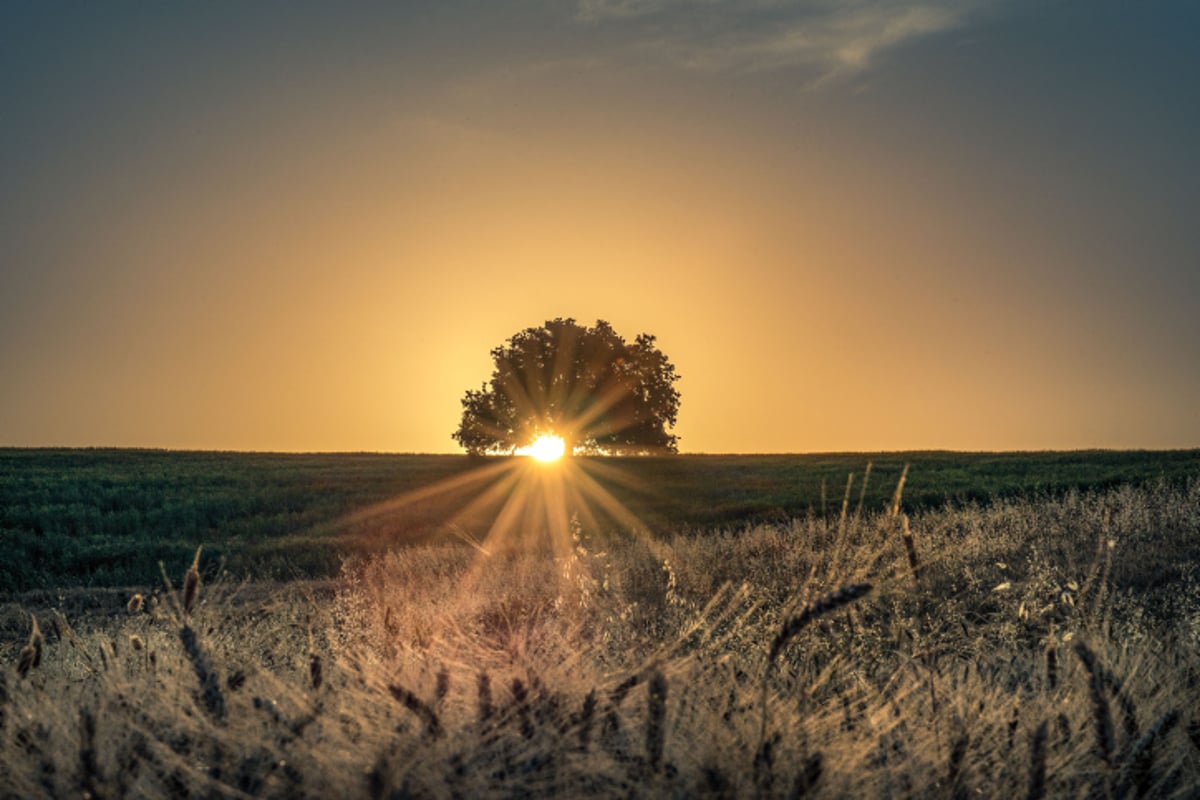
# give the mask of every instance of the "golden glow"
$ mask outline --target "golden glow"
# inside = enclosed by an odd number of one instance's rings
[[[1199,378],[1188,357],[1183,312],[1140,317],[1155,295],[1125,290],[1098,237],[1037,212],[1023,187],[981,194],[973,172],[958,174],[955,159],[926,142],[900,152],[853,119],[794,127],[766,108],[757,122],[735,113],[714,116],[707,105],[660,108],[643,86],[596,114],[587,91],[563,92],[558,71],[512,71],[527,86],[427,94],[438,102],[392,119],[362,97],[340,92],[337,114],[302,103],[240,118],[230,107],[230,150],[163,141],[167,170],[148,157],[97,162],[49,228],[31,225],[29,256],[13,257],[21,291],[0,293],[0,446],[132,446],[207,450],[462,452],[450,437],[461,419],[463,393],[491,374],[490,350],[519,330],[562,314],[587,325],[604,318],[624,337],[650,332],[682,376],[678,436],[686,453],[767,453],[931,449],[1163,448],[1200,445]],[[930,177],[919,197],[910,196],[912,173]],[[594,420],[569,419],[579,442]],[[121,203],[103,202],[114,186],[129,188]]]
[[[567,609],[581,602],[581,577],[591,580],[589,561],[574,558],[580,535],[602,536],[614,528],[638,536],[649,536],[649,528],[606,487],[616,484],[642,491],[645,487],[621,470],[618,459],[568,459],[547,470],[533,459],[500,456],[485,459],[483,464],[342,517],[346,530],[389,531],[405,529],[411,514],[440,529],[443,536],[470,544],[475,550],[469,568],[458,585],[462,597],[478,597],[478,587],[488,572],[490,560],[498,554],[547,551],[565,568],[558,573],[558,594]],[[529,455],[533,445],[517,451]]]
[[[540,436],[529,446],[529,455],[536,460],[542,462],[552,462],[561,458],[565,452],[565,443],[562,437],[550,434]]]

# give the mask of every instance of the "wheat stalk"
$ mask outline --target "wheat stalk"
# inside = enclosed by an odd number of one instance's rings
[[[425,725],[427,735],[434,740],[443,736],[443,729],[439,716],[432,706],[426,703],[405,687],[392,683],[388,688],[390,694],[406,708],[417,716]]]
[[[594,688],[585,696],[579,719],[579,744],[582,751],[588,751],[597,705],[597,696]]]
[[[81,795],[85,798],[91,798],[103,796],[96,785],[102,781],[98,764],[95,745],[96,729],[95,717],[91,709],[85,706],[80,709],[80,775],[79,788]]]
[[[4,731],[6,720],[7,722],[7,708],[10,698],[8,686],[8,682],[7,673],[0,671],[0,734]]]
[[[1124,797],[1133,789],[1135,797],[1142,797],[1147,795],[1150,789],[1153,761],[1153,748],[1156,742],[1164,736],[1179,723],[1181,716],[1179,710],[1172,709],[1161,716],[1135,743],[1123,767],[1116,794],[1118,798]]]
[[[849,504],[854,476],[851,472],[848,476],[839,518],[838,529],[838,533],[839,537],[843,534],[847,517]]]
[[[1185,731],[1189,739],[1198,752],[1200,749],[1200,719],[1193,718],[1185,727]]]
[[[784,624],[773,641],[768,654],[768,668],[773,664],[783,647],[811,622],[817,618],[832,612],[864,596],[872,590],[872,585],[868,583],[846,585],[818,599]]]
[[[1006,726],[1007,736],[1007,747],[1008,751],[1012,752],[1015,742],[1015,736],[1020,724],[1021,705],[1018,702],[1013,705],[1012,713]]]
[[[441,705],[445,700],[448,695],[450,687],[450,675],[448,670],[444,667],[436,674],[435,691],[435,703]]]
[[[905,548],[907,558],[912,576],[915,584],[919,581],[919,572],[920,566],[917,554],[915,548],[914,538],[910,529],[908,514],[901,515],[902,531],[902,536]]]
[[[864,473],[857,504],[852,520],[852,527],[856,526],[861,516],[862,510],[865,502],[865,498],[872,469],[872,462],[868,461]]]
[[[202,545],[197,548],[192,564],[185,574],[183,604],[183,611],[185,616],[190,615],[194,608],[198,599],[201,583],[198,566]]]
[[[958,785],[962,771],[962,767],[970,741],[968,734],[964,733],[956,738],[952,746],[948,764],[947,777],[947,783],[950,787],[955,798],[961,796],[962,790]]]
[[[28,641],[19,652],[16,668],[17,673],[20,678],[24,679],[31,669],[39,667],[42,659],[43,645],[43,637],[39,627],[36,615],[31,615],[31,633]]]
[[[1046,789],[1046,747],[1048,735],[1048,727],[1047,722],[1043,720],[1032,736],[1030,762],[1031,762],[1029,788],[1027,794],[1027,800],[1040,800],[1044,797]]]
[[[816,787],[823,773],[824,765],[824,759],[821,753],[817,752],[805,759],[803,764],[795,779],[789,798],[791,800],[798,800],[809,795]]]
[[[1054,634],[1050,633],[1045,651],[1045,659],[1046,677],[1048,688],[1052,691],[1056,690],[1058,676],[1057,643]]]
[[[780,733],[775,733],[771,738],[763,738],[756,752],[753,764],[753,771],[754,783],[761,797],[771,796],[771,791],[774,780],[774,750],[781,740]]]
[[[219,677],[193,628],[186,624],[180,630],[180,639],[186,654],[201,685],[201,697],[204,707],[215,720],[224,720],[226,713],[225,699],[221,690]]]
[[[621,727],[618,709],[630,691],[638,685],[643,678],[640,672],[629,676],[610,692],[604,723],[604,732],[609,733],[616,732]]]
[[[893,495],[891,510],[891,516],[896,517],[900,512],[903,489],[906,482],[910,464],[905,464]]]
[[[528,698],[528,691],[523,681],[518,678],[514,678],[511,685],[514,703],[518,717],[522,736],[526,739],[532,739],[535,734],[535,730],[531,719]]]
[[[873,587],[868,583],[846,585],[816,600],[786,622],[780,629],[770,647],[762,682],[760,744],[766,744],[768,681],[770,671],[782,649],[812,621],[856,601],[871,591]]]
[[[664,748],[666,705],[668,682],[661,670],[656,669],[651,676],[648,686],[648,694],[646,739],[647,761],[650,770],[657,772],[661,766]]]
[[[1105,690],[1103,672],[1094,653],[1081,641],[1075,644],[1075,651],[1089,673],[1089,691],[1092,708],[1096,739],[1097,753],[1103,761],[1111,766],[1114,747],[1114,735],[1111,709]]]
[[[323,666],[321,657],[316,648],[314,638],[311,627],[310,627],[308,636],[309,642],[309,674],[311,686],[315,690],[320,689],[323,681]]]
[[[478,721],[481,728],[485,728],[494,713],[490,676],[485,670],[477,674],[477,699]]]

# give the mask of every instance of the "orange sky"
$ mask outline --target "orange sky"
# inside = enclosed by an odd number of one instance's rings
[[[99,445],[215,449],[453,452],[460,397],[490,374],[489,350],[518,330],[557,316],[609,320],[625,338],[649,331],[682,374],[678,432],[683,452],[1200,447],[1200,333],[1195,229],[1180,206],[1196,196],[1198,120],[1170,94],[1194,89],[1195,70],[1104,62],[1109,37],[1148,49],[1171,20],[1080,27],[1020,4],[987,3],[987,13],[920,18],[895,40],[860,35],[865,61],[842,50],[751,66],[726,60],[764,51],[751,47],[677,60],[647,50],[649,23],[672,4],[650,4],[629,19],[607,3],[583,3],[570,15],[533,7],[474,26],[469,12],[326,25],[318,5],[287,21],[240,17],[236,5],[132,18],[53,20],[23,8],[1,27],[44,44],[8,55],[25,71],[0,70],[21,123],[0,140],[7,194],[0,229],[0,445]],[[729,12],[727,24],[752,43],[755,22]],[[74,69],[54,60],[54,47],[71,48]],[[536,33],[551,15],[559,38]]]

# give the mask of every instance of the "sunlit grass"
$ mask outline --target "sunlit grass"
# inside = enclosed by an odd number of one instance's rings
[[[571,495],[565,471],[521,463],[491,478],[512,502],[507,531],[524,549],[488,555],[458,544],[408,548],[348,563],[333,593],[303,585],[230,593],[230,584],[201,585],[191,613],[160,589],[140,603],[80,620],[35,608],[45,633],[39,659],[0,670],[0,771],[12,796],[295,796],[912,797],[1195,797],[1200,783],[1196,552],[1200,487],[1130,489],[921,513],[908,521],[887,511],[817,515],[752,528],[674,535],[606,536],[575,517],[554,537],[566,550],[532,546],[525,524],[555,525]],[[37,638],[24,614],[4,640],[10,661]],[[182,576],[191,558],[167,567]]]

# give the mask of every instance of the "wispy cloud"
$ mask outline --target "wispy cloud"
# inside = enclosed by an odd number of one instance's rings
[[[583,24],[622,30],[633,44],[684,68],[707,71],[755,71],[797,67],[810,68],[821,80],[856,73],[868,68],[880,53],[920,37],[960,28],[982,6],[998,0],[579,0],[576,17]]]
[[[673,4],[670,0],[579,0],[578,16],[582,21],[591,22],[614,19],[625,19],[644,16],[662,11]]]

